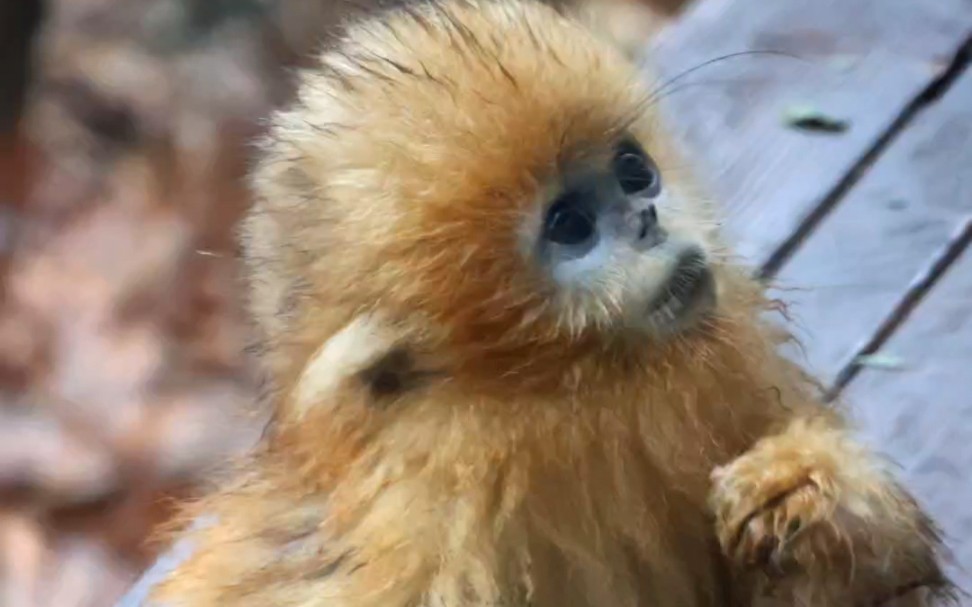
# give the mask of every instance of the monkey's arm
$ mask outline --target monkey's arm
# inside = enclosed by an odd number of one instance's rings
[[[941,542],[932,523],[909,494],[892,478],[881,459],[852,438],[836,415],[822,410],[792,419],[781,433],[764,438],[736,460],[714,471],[711,504],[716,517],[719,540],[738,575],[761,591],[772,590],[808,605],[883,605],[905,594],[918,605],[932,604],[949,593],[949,585],[936,561]]]

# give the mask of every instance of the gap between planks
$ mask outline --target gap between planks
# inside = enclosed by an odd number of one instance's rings
[[[844,198],[882,154],[913,121],[919,113],[939,99],[964,72],[972,61],[972,34],[961,45],[944,71],[929,83],[902,111],[886,131],[864,153],[833,188],[801,222],[790,236],[781,243],[757,272],[756,277],[763,281],[771,281],[783,266],[824,219]]]
[[[882,321],[872,336],[852,353],[849,359],[845,361],[832,384],[825,393],[825,399],[832,402],[861,370],[859,360],[861,356],[873,354],[883,346],[898,327],[902,325],[934,285],[972,242],[972,215],[968,215],[952,238],[948,240],[931,262],[915,279],[892,310]]]
[[[770,282],[832,210],[838,205],[897,138],[915,119],[918,115],[945,94],[951,86],[966,70],[972,62],[972,34],[959,47],[945,70],[928,84],[902,111],[886,131],[861,156],[834,187],[807,216],[787,239],[781,243],[757,272],[757,278],[765,282]],[[855,350],[841,368],[825,395],[828,401],[834,400],[860,370],[859,356],[876,353],[905,320],[949,267],[972,242],[972,216],[968,216],[955,235],[946,244],[925,270],[921,272],[870,338]]]

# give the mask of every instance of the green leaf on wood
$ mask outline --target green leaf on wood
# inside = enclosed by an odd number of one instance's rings
[[[887,370],[902,370],[905,366],[905,361],[899,357],[888,354],[875,353],[875,354],[857,356],[856,362],[860,365],[871,368]]]
[[[828,133],[843,133],[850,127],[849,121],[829,115],[814,106],[806,104],[790,106],[784,113],[784,122],[788,127],[800,130]]]

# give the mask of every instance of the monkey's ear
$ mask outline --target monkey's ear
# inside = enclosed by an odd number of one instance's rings
[[[356,318],[326,341],[308,361],[293,392],[292,411],[298,418],[318,404],[327,401],[341,390],[359,388],[368,391],[369,402],[377,406],[383,406],[398,396],[415,388],[432,374],[428,371],[419,368],[414,350],[398,328],[378,314],[366,314]]]

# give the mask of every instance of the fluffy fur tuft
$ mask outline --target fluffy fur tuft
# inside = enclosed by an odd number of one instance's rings
[[[198,550],[163,587],[158,598],[171,605],[414,607],[527,606],[542,607],[756,605],[767,592],[785,604],[866,605],[906,584],[941,584],[934,554],[938,539],[916,505],[844,431],[838,415],[819,404],[808,380],[775,353],[775,339],[759,318],[771,304],[720,247],[709,217],[655,118],[640,79],[623,57],[565,17],[542,5],[516,0],[452,0],[411,6],[357,24],[303,76],[299,101],[277,117],[253,180],[260,199],[243,227],[253,313],[266,346],[264,359],[275,386],[275,430],[234,479],[196,506],[219,522],[197,532]],[[617,329],[630,276],[611,276],[596,284],[563,291],[529,262],[529,231],[564,171],[599,155],[623,132],[634,133],[661,166],[669,184],[692,208],[672,213],[675,228],[706,244],[720,296],[716,312],[691,329],[662,340]]]

